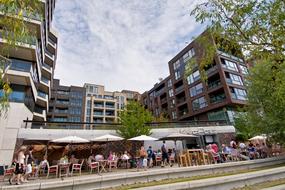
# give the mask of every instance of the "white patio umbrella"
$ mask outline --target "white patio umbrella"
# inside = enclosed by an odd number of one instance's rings
[[[101,142],[116,141],[120,141],[124,139],[124,138],[117,136],[109,134],[105,134],[107,135],[100,136],[93,139],[90,141]]]
[[[264,136],[256,136],[249,139],[250,140],[264,140],[268,137]]]
[[[144,135],[139,135],[141,136],[134,137],[130,139],[127,140],[136,141],[155,141],[159,139],[150,136]]]
[[[66,136],[66,137],[55,139],[50,142],[59,143],[68,143],[72,144],[77,143],[87,143],[90,141],[88,140],[80,137],[74,136]]]

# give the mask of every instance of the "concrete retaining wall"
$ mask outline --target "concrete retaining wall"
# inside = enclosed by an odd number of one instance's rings
[[[131,171],[118,172],[110,173],[105,173],[101,176],[96,175],[92,175],[73,177],[65,178],[61,179],[43,180],[38,182],[16,186],[4,186],[0,189],[4,190],[5,189],[35,189],[72,190],[83,190],[108,188],[118,186],[125,184],[132,184],[140,182],[146,182],[155,181],[166,179],[178,178],[212,174],[247,169],[260,167],[285,163],[285,156],[263,159],[247,161],[236,162],[220,164],[209,165],[203,166],[198,166],[175,168],[169,168],[153,169],[146,171],[137,172]]]

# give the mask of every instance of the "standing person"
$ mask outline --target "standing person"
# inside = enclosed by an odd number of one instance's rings
[[[169,163],[169,158],[166,145],[164,140],[163,143],[163,144],[161,148],[162,156],[162,162],[161,167],[164,167],[166,163]]]
[[[33,156],[33,147],[30,147],[28,152],[25,157],[26,157],[26,162],[25,160],[26,166],[26,171],[24,177],[24,179],[27,183],[28,179],[28,178],[32,172],[32,166],[35,161],[34,157]]]
[[[147,154],[144,148],[144,146],[141,146],[139,153],[140,158],[139,161],[138,169],[141,168],[143,168],[143,161]]]
[[[236,149],[237,148],[237,144],[233,138],[230,143],[231,148]]]
[[[15,171],[13,177],[9,179],[9,183],[12,184],[13,180],[16,178],[17,178],[17,182],[16,185],[20,185],[21,184],[20,181],[23,182],[24,182],[23,177],[24,172],[25,156],[24,152],[26,151],[26,147],[25,146],[21,146],[21,147],[18,152],[17,155],[17,161]]]
[[[149,148],[147,150],[147,154],[149,165],[149,167],[152,167],[153,165],[153,151],[151,146],[149,146]]]

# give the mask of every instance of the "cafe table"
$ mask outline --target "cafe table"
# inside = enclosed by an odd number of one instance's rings
[[[106,172],[107,172],[106,169],[106,165],[107,167],[108,160],[99,160],[99,166],[101,169],[100,168],[99,173]]]

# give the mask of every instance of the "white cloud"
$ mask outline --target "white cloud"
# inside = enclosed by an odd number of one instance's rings
[[[77,85],[81,86],[86,82],[105,85],[106,90],[120,90],[124,89],[135,90],[142,92],[153,87],[160,77],[164,77],[169,76],[168,61],[185,46],[186,41],[190,42],[193,36],[198,34],[202,29],[189,14],[194,5],[193,1],[185,0],[116,0],[59,0],[56,4],[55,18],[53,23],[59,34],[59,39],[58,58],[55,73],[55,77],[61,79],[61,84],[70,85]]]

